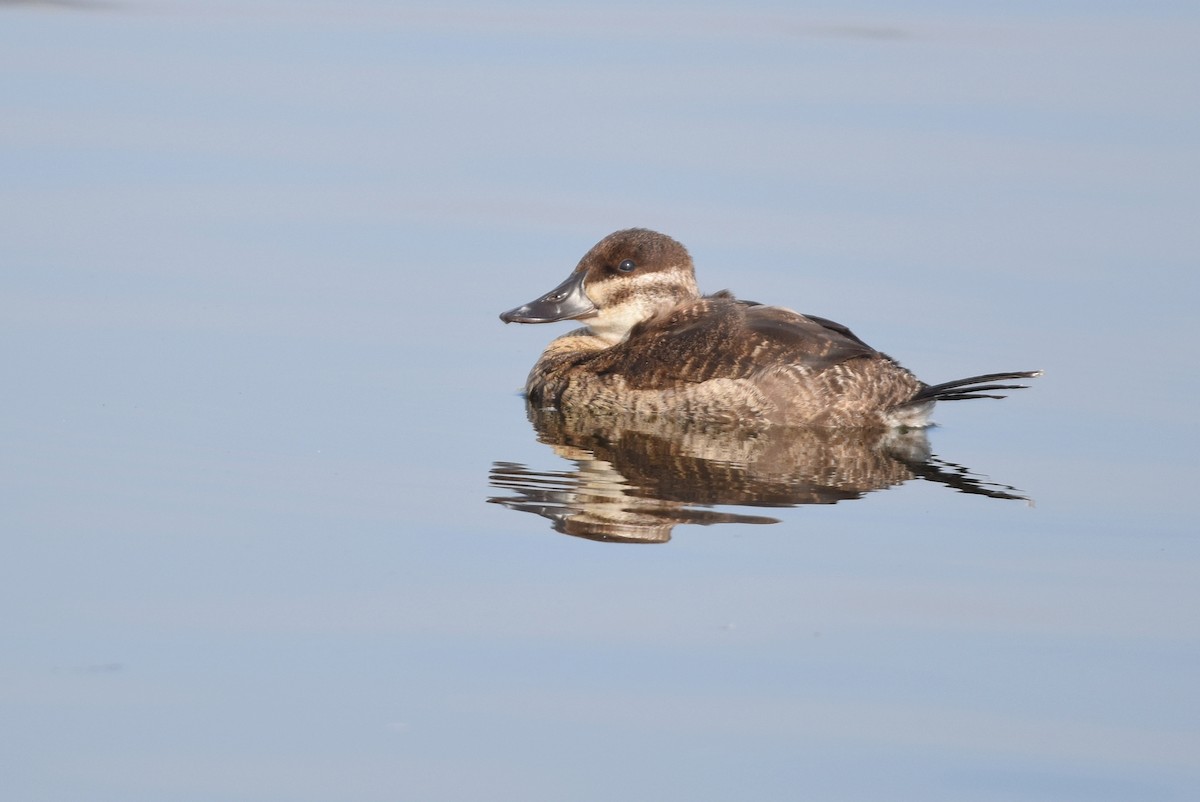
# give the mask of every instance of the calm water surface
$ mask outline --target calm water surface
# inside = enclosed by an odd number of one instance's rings
[[[1193,498],[1197,481],[1196,254],[1200,252],[1200,15],[1187,3],[1017,3],[975,13],[947,3],[597,5],[147,2],[0,3],[0,356],[5,369],[0,645],[0,791],[20,800],[567,800],[652,799],[1193,800],[1200,794],[1200,549]],[[598,238],[632,224],[662,229],[691,247],[702,286],[837,319],[932,382],[993,370],[1044,368],[1048,375],[1006,400],[942,405],[930,432],[879,443],[845,436],[751,439],[629,426],[614,434],[528,414],[517,390],[544,343],[564,327],[502,327],[496,315],[557,283]]]

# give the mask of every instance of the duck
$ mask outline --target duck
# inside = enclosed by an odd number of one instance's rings
[[[698,289],[693,261],[687,249],[672,237],[643,227],[609,233],[586,253],[565,281],[543,296],[499,315],[504,323],[533,324],[578,320],[584,326],[551,340],[529,373],[524,390],[528,402],[538,408],[583,412],[593,417],[664,417],[699,425],[765,427],[809,427],[903,429],[930,427],[930,414],[938,401],[1005,397],[1000,392],[1028,387],[1007,382],[1040,376],[1042,371],[993,372],[931,385],[922,381],[888,355],[869,346],[843,324],[786,308],[739,299],[727,290],[703,296]]]

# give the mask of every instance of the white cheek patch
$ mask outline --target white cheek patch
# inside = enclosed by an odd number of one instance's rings
[[[598,315],[587,320],[590,327],[595,335],[613,344],[622,340],[635,325],[653,315],[655,306],[648,308],[646,304],[632,300],[615,307],[610,307],[601,311]]]
[[[625,279],[609,279],[586,291],[599,313],[585,320],[595,335],[613,344],[622,340],[635,325],[653,316],[662,309],[673,305],[684,299],[698,297],[699,293],[692,275],[684,270],[667,270]],[[608,298],[611,290],[615,290],[619,285],[624,299],[613,304]]]

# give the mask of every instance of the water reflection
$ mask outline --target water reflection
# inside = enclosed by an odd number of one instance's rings
[[[595,418],[582,414],[536,409],[527,403],[527,412],[540,441],[551,446],[557,455],[574,463],[573,470],[537,471],[516,462],[493,462],[489,484],[512,495],[491,497],[488,501],[550,519],[556,532],[597,540],[634,543],[667,542],[675,524],[776,523],[777,518],[711,510],[712,505],[779,507],[847,501],[918,478],[941,483],[963,492],[1001,499],[1025,499],[1015,488],[985,481],[960,466],[932,456],[925,430],[889,431],[778,429],[767,432],[693,425],[665,420]]]

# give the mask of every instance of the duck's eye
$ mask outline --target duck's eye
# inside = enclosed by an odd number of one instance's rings
[[[628,273],[633,271],[636,267],[634,260],[626,259],[618,265],[618,270]]]

